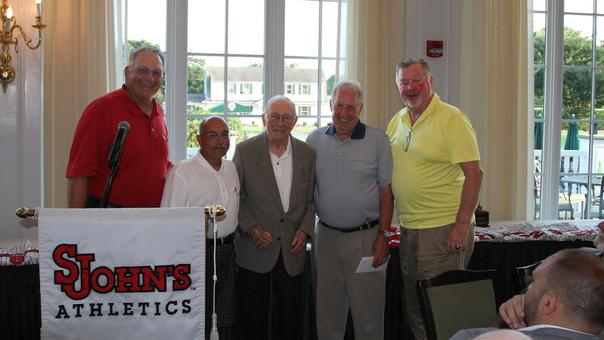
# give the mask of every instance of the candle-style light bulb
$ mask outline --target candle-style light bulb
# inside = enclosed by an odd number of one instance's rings
[[[7,10],[6,11],[6,31],[8,32],[10,29],[10,21],[13,15],[13,12],[12,7],[9,6]]]
[[[41,15],[41,1],[43,0],[35,0],[36,3],[37,15],[39,18]]]

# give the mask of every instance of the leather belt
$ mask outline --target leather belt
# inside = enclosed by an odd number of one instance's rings
[[[347,233],[370,229],[373,228],[379,224],[379,219],[374,220],[361,225],[349,228],[331,226],[325,223],[324,221],[320,220],[319,221],[322,225],[330,229],[336,230],[342,232]]]
[[[225,245],[232,244],[234,241],[234,234],[236,233],[232,233],[224,237],[218,238],[215,240],[212,238],[208,238],[207,241],[206,246],[209,247],[213,247],[215,243],[219,246],[223,246]]]

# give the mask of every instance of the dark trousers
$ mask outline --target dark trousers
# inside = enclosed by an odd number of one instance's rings
[[[235,340],[234,331],[236,307],[235,270],[236,266],[235,262],[234,243],[216,246],[216,264],[218,280],[216,284],[216,301],[217,327],[220,340]],[[205,339],[209,340],[212,325],[213,293],[214,249],[213,240],[208,240],[206,251],[206,267],[205,322]]]
[[[296,340],[301,338],[302,330],[302,275],[290,276],[284,267],[281,255],[274,268],[269,273],[257,273],[238,266],[237,280],[238,300],[237,331],[239,340]]]

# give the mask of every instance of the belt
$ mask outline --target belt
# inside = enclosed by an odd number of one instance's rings
[[[379,223],[379,219],[374,220],[361,225],[349,228],[331,226],[325,223],[324,221],[320,220],[319,221],[322,225],[330,229],[336,230],[342,232],[347,233],[370,229],[378,225]]]
[[[219,246],[223,246],[225,245],[232,244],[234,241],[234,233],[232,233],[224,237],[218,238],[216,240],[212,238],[208,238],[206,243],[207,247],[213,247],[215,243]]]

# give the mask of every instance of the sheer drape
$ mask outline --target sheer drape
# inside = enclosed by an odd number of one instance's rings
[[[359,81],[364,89],[364,106],[361,120],[381,128],[385,128],[391,117],[402,105],[396,87],[394,65],[404,56],[405,6],[405,0],[380,1],[366,0],[348,0],[347,21],[348,25],[346,38],[347,78]]]
[[[459,107],[470,115],[478,135],[482,159],[481,164],[485,174],[482,187],[481,202],[491,213],[492,220],[528,219],[527,206],[528,191],[532,184],[528,175],[531,171],[529,161],[531,157],[527,145],[532,128],[528,115],[528,88],[527,13],[526,0],[493,1],[459,1],[459,34],[460,40],[458,65],[451,65],[458,69],[459,76],[455,85],[459,90]]]
[[[115,82],[114,31],[113,0],[46,0],[44,4],[44,19],[46,24],[44,46],[44,203],[45,207],[66,207],[66,180],[64,176],[72,138],[75,127],[84,108],[95,98],[113,89]]]

